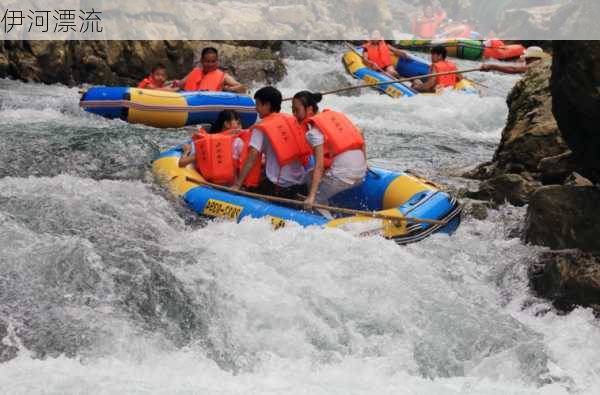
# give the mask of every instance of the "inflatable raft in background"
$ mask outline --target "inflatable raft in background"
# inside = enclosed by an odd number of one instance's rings
[[[363,80],[366,83],[372,83],[390,81],[392,78],[380,72],[371,69],[365,65],[361,56],[362,48],[357,48],[356,51],[349,51],[345,53],[342,58],[343,63],[347,71],[355,78]],[[397,72],[403,77],[413,77],[422,75],[426,75],[430,73],[430,65],[424,60],[408,53],[408,58],[399,58],[395,56],[392,57],[395,64]],[[424,94],[413,89],[404,83],[391,83],[372,87],[394,98],[401,97],[411,97],[420,94]],[[475,86],[467,80],[463,79],[455,85],[454,89],[460,91],[471,93],[477,93]]]
[[[524,53],[525,49],[522,45],[518,44],[510,45],[502,45],[494,47],[485,47],[482,41],[476,40],[457,39],[452,40],[444,39],[437,39],[435,40],[402,40],[398,42],[397,46],[402,49],[415,51],[428,52],[434,47],[440,45],[445,47],[448,52],[448,56],[470,60],[480,60],[487,58],[502,60],[510,60],[519,58]]]
[[[404,221],[400,222],[356,216],[338,216],[332,219],[296,208],[292,208],[204,186],[190,180],[203,180],[202,176],[191,166],[180,168],[178,163],[182,153],[180,146],[163,151],[153,163],[153,173],[173,194],[183,198],[188,207],[201,215],[211,217],[225,217],[232,220],[239,221],[247,217],[269,219],[276,228],[291,220],[303,226],[317,226],[343,229],[360,236],[380,235],[395,240],[399,245],[419,241],[436,232],[451,234],[458,228],[460,221],[461,205],[453,198],[426,181],[404,173],[397,173],[379,169],[372,169],[368,172],[365,182],[357,187],[334,196],[332,205],[345,208],[372,211],[389,216],[439,220],[444,224],[433,224],[415,223]]]
[[[80,105],[85,111],[112,119],[120,119],[132,123],[138,123],[159,128],[176,128],[191,125],[214,123],[218,115],[222,110],[229,109],[239,111],[243,127],[248,127],[255,123],[257,116],[254,102],[249,96],[225,92],[209,92],[205,91],[183,92],[169,92],[128,87],[92,87],[84,93],[80,101]]]

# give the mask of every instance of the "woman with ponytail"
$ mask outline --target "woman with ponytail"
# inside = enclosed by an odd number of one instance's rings
[[[297,120],[302,126],[308,143],[312,148],[315,160],[315,164],[312,174],[308,180],[309,193],[305,201],[306,207],[310,208],[314,203],[327,204],[330,198],[341,192],[352,188],[363,182],[367,169],[364,138],[360,130],[342,113],[329,110],[319,111],[318,104],[322,98],[322,94],[301,91],[294,96],[292,104],[293,113]]]

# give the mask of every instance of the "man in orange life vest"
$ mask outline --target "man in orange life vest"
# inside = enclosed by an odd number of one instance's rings
[[[425,39],[430,39],[435,37],[438,29],[443,20],[446,18],[446,13],[442,10],[434,13],[431,3],[425,2],[423,6],[423,14],[414,19],[412,28],[414,37]]]
[[[167,86],[165,85],[167,78],[167,71],[165,65],[159,64],[152,68],[150,76],[141,81],[138,85],[138,88],[145,89],[149,89],[167,91],[171,91],[173,92],[178,90],[178,88],[173,86]]]
[[[395,54],[400,58],[408,57],[403,51],[389,45],[384,41],[382,36],[379,31],[375,30],[371,35],[371,39],[361,46],[364,48],[363,57],[364,63],[370,68],[379,71],[383,71],[395,78],[399,78],[400,77],[394,66],[391,54]]]
[[[458,74],[449,74],[444,76],[430,77],[424,84],[422,81],[418,80],[413,83],[413,88],[421,92],[435,92],[439,89],[448,87],[453,88],[457,83],[463,79],[462,75]],[[456,71],[458,70],[454,64],[446,59],[447,55],[447,50],[442,46],[436,46],[431,50],[432,62],[430,73],[440,73]]]
[[[246,93],[248,89],[243,85],[237,81],[230,75],[219,69],[219,62],[217,49],[210,47],[202,49],[201,56],[201,62],[202,67],[196,67],[184,78],[178,84],[184,91],[225,91],[241,93]]]
[[[306,171],[303,164],[312,152],[295,118],[291,115],[280,113],[282,95],[276,88],[268,86],[260,89],[255,93],[256,109],[262,120],[253,126],[249,144],[249,153],[238,178],[232,188],[239,189],[250,173],[261,153],[265,154],[265,172],[266,178],[259,188],[258,192],[266,194],[289,198],[295,198],[297,194],[306,195],[307,189],[305,183]]]

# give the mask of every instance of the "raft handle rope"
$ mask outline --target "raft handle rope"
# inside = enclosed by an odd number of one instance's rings
[[[448,221],[444,221],[407,217],[399,217],[391,215],[382,214],[375,212],[350,209],[325,205],[314,203],[312,207],[345,214],[392,221],[393,223],[405,222],[422,223],[436,225],[446,225]],[[302,201],[272,196],[239,190],[217,184],[187,176],[186,180],[193,183],[208,186],[220,190],[245,196],[292,205],[301,206],[306,204]]]

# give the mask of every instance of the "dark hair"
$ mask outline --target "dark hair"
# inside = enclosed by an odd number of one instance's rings
[[[236,110],[227,109],[220,112],[215,123],[211,126],[210,133],[218,133],[223,131],[225,122],[234,120],[241,121],[240,115]]]
[[[441,55],[443,59],[446,59],[447,55],[447,51],[445,47],[443,46],[436,46],[431,50],[431,54],[436,54]]]
[[[271,112],[279,113],[281,109],[282,95],[279,90],[271,86],[267,86],[260,89],[254,94],[254,99],[259,101],[264,104],[265,103],[269,103],[271,108]]]
[[[151,73],[153,74],[157,71],[163,69],[161,70],[165,70],[167,69],[165,65],[163,64],[157,64],[151,69]]]
[[[212,47],[207,47],[203,49],[201,53],[201,59],[204,59],[205,55],[212,53],[213,53],[218,56],[218,51],[216,48]]]
[[[322,99],[322,94],[317,92],[318,93],[313,93],[309,91],[300,91],[294,95],[293,100],[299,100],[305,108],[312,107],[314,112],[317,113],[319,109],[318,108],[318,104]]]

